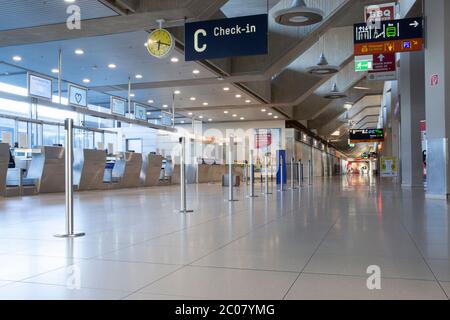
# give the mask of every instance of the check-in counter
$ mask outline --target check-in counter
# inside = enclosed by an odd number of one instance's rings
[[[74,183],[79,191],[104,189],[103,183],[104,173],[105,171],[106,155],[105,151],[101,150],[85,149],[79,149],[74,152]]]
[[[145,187],[146,186],[156,186],[160,184],[160,177],[162,169],[163,159],[164,159],[161,155],[150,154],[146,157],[144,157],[141,174],[141,179]]]
[[[7,175],[10,157],[10,153],[9,144],[5,143],[0,143],[0,193],[2,196],[6,196],[6,185]]]
[[[49,146],[39,147],[39,152],[33,154],[31,163],[26,178],[34,180],[37,188],[37,193],[51,193],[64,192],[65,188],[65,163],[64,156],[65,152],[63,147]]]
[[[211,165],[210,168],[209,172],[210,177],[209,181],[213,183],[217,183],[221,182],[222,177],[226,172],[226,166],[224,165]]]
[[[212,165],[204,164],[199,164],[198,167],[197,171],[198,177],[197,179],[198,183],[208,183],[210,182],[210,178],[209,174],[211,166]]]
[[[141,182],[140,177],[142,166],[142,153],[133,153],[125,152],[119,154],[119,158],[116,162],[113,169],[112,173],[113,179],[119,179],[119,188],[132,188],[141,186]]]

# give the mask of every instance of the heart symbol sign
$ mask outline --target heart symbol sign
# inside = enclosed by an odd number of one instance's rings
[[[80,103],[81,102],[83,97],[82,96],[80,93],[76,93],[75,95],[75,99],[77,103]]]

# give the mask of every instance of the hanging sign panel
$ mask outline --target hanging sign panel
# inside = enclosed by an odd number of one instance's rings
[[[124,116],[126,113],[126,100],[121,98],[115,97],[111,97],[111,112],[114,114],[120,115]]]
[[[147,109],[145,106],[135,103],[134,106],[134,113],[135,119],[140,120],[147,121]]]
[[[52,83],[52,79],[48,77],[43,76],[30,73],[28,73],[28,96],[38,98],[43,98],[48,100],[52,100],[52,90],[53,92]]]
[[[361,143],[365,142],[369,143],[376,142],[383,142],[384,140],[384,130],[382,129],[352,129],[354,130],[350,130],[350,135],[349,139],[351,143]]]
[[[237,56],[262,55],[268,53],[268,15],[258,15],[216,20],[190,23],[186,23],[185,28],[185,61],[193,61]]]
[[[87,89],[82,87],[71,84],[68,85],[69,97],[69,104],[75,106],[87,107],[88,106],[87,101]]]
[[[421,51],[423,48],[423,17],[413,18],[380,22],[378,28],[366,23],[356,24],[354,26],[354,51],[355,55],[382,54],[389,53],[404,52]]]
[[[367,79],[373,81],[378,80],[385,81],[394,80],[397,78],[396,65],[396,55],[393,53],[389,53],[387,54],[383,54],[373,55],[373,70],[369,71]]]

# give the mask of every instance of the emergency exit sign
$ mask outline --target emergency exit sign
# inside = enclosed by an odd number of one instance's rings
[[[373,70],[373,55],[366,55],[364,56],[355,56],[355,71],[358,72],[363,72]]]

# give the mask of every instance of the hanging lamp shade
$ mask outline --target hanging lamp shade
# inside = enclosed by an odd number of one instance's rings
[[[339,90],[336,83],[334,83],[332,89],[329,93],[324,96],[324,98],[328,99],[333,100],[344,98],[348,97],[347,96],[345,93],[339,91]]]
[[[316,24],[320,22],[324,19],[324,13],[321,9],[307,7],[304,0],[293,0],[292,5],[288,8],[280,10],[274,13],[274,18],[277,23],[282,25],[291,26],[304,26]]]
[[[324,53],[325,52],[322,52],[316,65],[312,67],[308,68],[308,73],[315,75],[320,75],[318,76],[334,74],[338,72],[339,72],[339,68],[336,66],[329,65],[329,64]]]

